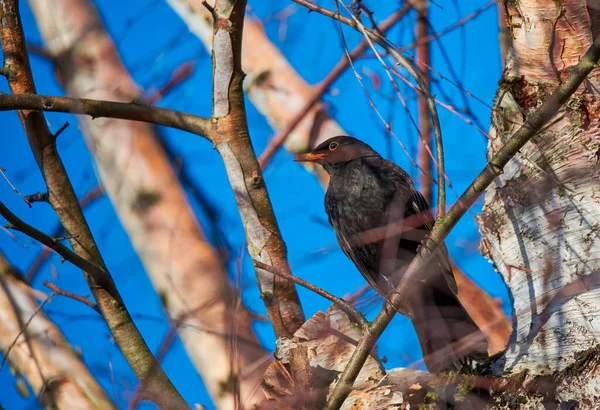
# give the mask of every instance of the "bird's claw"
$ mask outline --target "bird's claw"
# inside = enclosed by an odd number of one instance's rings
[[[428,247],[427,243],[429,240],[429,236],[426,236],[420,243],[420,244],[417,248],[417,253],[420,253],[423,247],[426,250],[431,253],[433,251]]]

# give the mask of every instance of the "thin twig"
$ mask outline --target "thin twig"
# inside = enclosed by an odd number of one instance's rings
[[[448,212],[443,220],[438,220],[435,224],[429,240],[427,246],[423,246],[406,271],[399,285],[390,296],[390,301],[395,305],[401,302],[404,295],[410,292],[412,284],[431,258],[433,253],[461,218],[491,183],[502,173],[505,166],[531,138],[537,134],[557,113],[588,75],[595,67],[600,57],[600,37],[598,37],[577,65],[571,69],[570,74],[558,87],[552,95],[534,112],[529,115],[525,122],[490,160],[486,166],[474,180]],[[329,399],[326,409],[335,410],[339,409],[348,395],[356,378],[370,351],[393,317],[394,313],[384,308],[370,325],[366,334],[360,341]]]
[[[482,13],[493,6],[495,4],[501,2],[498,0],[493,0],[488,3],[444,29],[441,30],[426,37],[416,39],[414,42],[406,46],[400,47],[399,50],[401,52],[409,50],[418,47],[419,45],[429,43],[437,39],[462,26],[469,21],[477,17]]]
[[[403,55],[397,51],[397,48],[386,39],[368,29],[358,20],[354,16],[354,20],[350,26],[356,30],[362,33],[369,42],[375,42],[389,53],[416,81],[421,91],[427,97],[427,103],[431,116],[436,144],[437,166],[437,172],[440,177],[438,183],[438,193],[437,216],[438,220],[443,218],[445,214],[446,198],[446,186],[445,182],[446,178],[444,160],[443,143],[440,124],[434,99],[428,92],[428,87],[421,75]],[[303,3],[307,3],[306,0],[293,0],[296,2]],[[345,8],[346,6],[337,0],[336,5],[339,3]],[[390,77],[391,75],[387,69],[386,72]],[[371,48],[376,51],[372,43]]]
[[[55,134],[54,132],[54,138],[57,139],[68,127],[70,125],[68,121],[66,121],[61,128],[59,128]]]
[[[25,281],[30,284],[42,265],[51,255],[51,249],[44,246],[29,268],[25,276]],[[82,209],[103,195],[104,191],[102,186],[98,185],[88,191],[80,201],[80,205]],[[51,237],[58,237],[64,231],[62,226],[59,221],[55,228],[51,232]]]
[[[258,159],[262,169],[267,167],[272,157],[285,142],[289,136],[300,122],[304,119],[306,115],[313,106],[320,101],[322,97],[332,85],[345,71],[350,66],[350,62],[345,53],[333,68],[314,88],[312,94],[296,114],[276,136],[272,138],[267,146]],[[411,7],[408,3],[405,3],[402,8],[391,15],[378,26],[380,31],[384,33],[387,31],[409,11]],[[362,40],[349,54],[352,59],[358,58],[370,46],[366,40]]]
[[[25,333],[28,327],[33,320],[41,311],[44,306],[52,297],[54,293],[49,294],[38,306],[24,325],[20,330],[18,335],[14,339],[13,343],[11,344],[3,355],[2,363],[1,361],[0,366],[0,372],[2,370],[9,357],[10,353],[13,348],[17,344],[19,337]]]
[[[101,313],[99,307],[94,303],[87,298],[65,290],[61,289],[57,286],[47,281],[43,281],[42,284],[52,290],[53,294],[64,296],[66,297],[82,303],[86,305],[98,313]]]
[[[62,244],[54,238],[38,230],[20,219],[7,208],[4,203],[0,201],[0,214],[10,223],[7,227],[21,232],[26,235],[38,241],[59,254],[66,260],[69,261],[90,275],[96,280],[99,280],[107,274],[105,270],[98,266],[81,257]]]
[[[49,197],[48,192],[37,192],[37,193],[24,196],[24,198],[28,204],[36,202],[44,202],[48,203],[49,201]]]
[[[14,193],[20,196],[23,200],[28,206],[29,208],[33,208],[30,202],[26,197],[22,195],[18,189],[14,186],[5,173],[6,169],[0,167],[0,172],[9,185],[13,190]]]
[[[308,289],[329,300],[340,307],[345,312],[355,318],[358,323],[365,329],[369,326],[368,322],[360,312],[353,307],[351,303],[332,294],[300,278],[282,272],[273,267],[256,260],[253,260],[255,267],[259,269],[265,270],[277,276],[290,280],[299,285]]]

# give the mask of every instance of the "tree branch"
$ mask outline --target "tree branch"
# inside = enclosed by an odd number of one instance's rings
[[[345,300],[337,297],[334,295],[300,278],[279,271],[271,266],[255,260],[253,262],[256,267],[267,271],[273,273],[273,274],[289,280],[312,291],[336,304],[340,309],[351,316],[361,325],[363,329],[367,328],[369,324],[361,313],[352,306],[351,302]]]
[[[222,156],[246,234],[248,251],[251,258],[273,267],[279,271],[289,274],[290,270],[287,258],[287,251],[279,230],[258,161],[254,152],[249,135],[246,117],[242,82],[244,76],[241,65],[242,33],[246,0],[222,0],[216,2],[212,53],[213,61],[213,141],[217,150]],[[277,337],[289,337],[305,322],[304,314],[293,282],[276,276],[270,272],[257,268],[256,272],[261,294]]]
[[[391,304],[397,305],[402,303],[403,295],[410,291],[411,286],[437,249],[437,244],[441,243],[460,219],[475,202],[484,191],[502,172],[504,167],[533,136],[554,116],[581,84],[596,65],[600,57],[600,37],[597,37],[593,44],[577,65],[571,69],[569,76],[565,79],[539,109],[530,114],[525,122],[494,156],[452,207],[444,218],[435,223],[428,245],[423,247],[407,269],[402,280],[390,297]],[[332,410],[340,408],[348,394],[362,366],[375,342],[392,319],[394,312],[389,312],[384,308],[370,325],[367,334],[360,342],[330,397],[328,402],[327,409]]]
[[[211,125],[208,119],[173,110],[156,107],[134,102],[128,103],[78,98],[41,95],[30,93],[22,93],[9,95],[0,93],[0,111],[15,110],[29,110],[55,112],[62,112],[75,114],[88,115],[94,118],[105,117],[151,123],[178,129],[211,139]]]
[[[426,146],[431,144],[431,123],[428,112],[427,99],[423,93],[417,93],[417,104],[419,128],[421,132],[421,140],[418,146],[418,156],[417,161],[420,167],[423,171],[420,175],[419,179],[420,190],[426,200],[429,204],[433,204],[432,184],[433,186],[432,166],[432,162],[428,152]],[[429,52],[429,42],[421,42],[417,45],[416,54],[416,65],[427,87],[426,92],[430,94],[430,74],[428,68],[430,59]],[[417,18],[415,30],[417,41],[427,37],[428,31],[428,18],[429,0],[418,0],[416,7],[417,13]],[[437,178],[443,178],[442,175]]]
[[[293,0],[293,1],[321,14],[331,17],[353,28],[363,34],[372,48],[376,51],[372,43],[375,42],[387,52],[414,78],[418,85],[420,90],[427,98],[427,103],[430,113],[435,136],[436,146],[438,180],[438,193],[437,218],[440,219],[445,215],[446,197],[446,189],[445,182],[446,178],[444,162],[443,144],[440,125],[434,98],[427,91],[427,85],[419,73],[406,58],[398,51],[396,47],[378,33],[368,29],[352,14],[352,19],[345,18],[338,13],[330,11],[306,0]],[[341,3],[343,7],[347,7],[345,4]],[[383,64],[383,60],[378,56],[378,57]],[[386,71],[391,78],[391,74],[386,70]],[[340,1],[336,0],[336,6]]]

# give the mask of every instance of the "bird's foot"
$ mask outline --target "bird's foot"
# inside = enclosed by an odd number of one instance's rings
[[[432,251],[430,247],[426,244],[428,243],[430,239],[429,236],[426,236],[420,243],[420,244],[417,248],[417,253],[420,253],[422,248],[426,249],[427,251],[427,252],[431,253]]]

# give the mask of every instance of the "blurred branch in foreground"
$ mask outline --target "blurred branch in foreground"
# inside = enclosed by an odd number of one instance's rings
[[[5,361],[17,378],[16,387],[23,396],[30,395],[24,381],[28,383],[42,406],[59,410],[69,410],[73,409],[90,410],[117,409],[83,362],[79,353],[74,350],[54,323],[41,311],[36,299],[45,294],[31,288],[23,281],[21,276],[0,252],[0,332],[0,351],[3,356],[2,365]],[[47,296],[44,303],[50,300]]]
[[[86,141],[95,159],[101,180],[126,231],[169,315],[178,327],[178,332],[188,353],[217,406],[223,409],[236,408],[242,403],[249,405],[262,399],[261,391],[256,389],[268,357],[251,328],[252,320],[247,311],[237,303],[239,295],[229,287],[227,272],[219,254],[205,238],[157,136],[155,127],[147,124],[111,119],[82,118],[80,120]],[[140,92],[123,65],[111,39],[106,32],[95,8],[89,0],[57,0],[51,4],[44,0],[29,0],[31,7],[49,52],[53,59],[68,96],[116,101],[127,101],[140,98]],[[241,371],[254,366],[255,370],[249,374]]]

